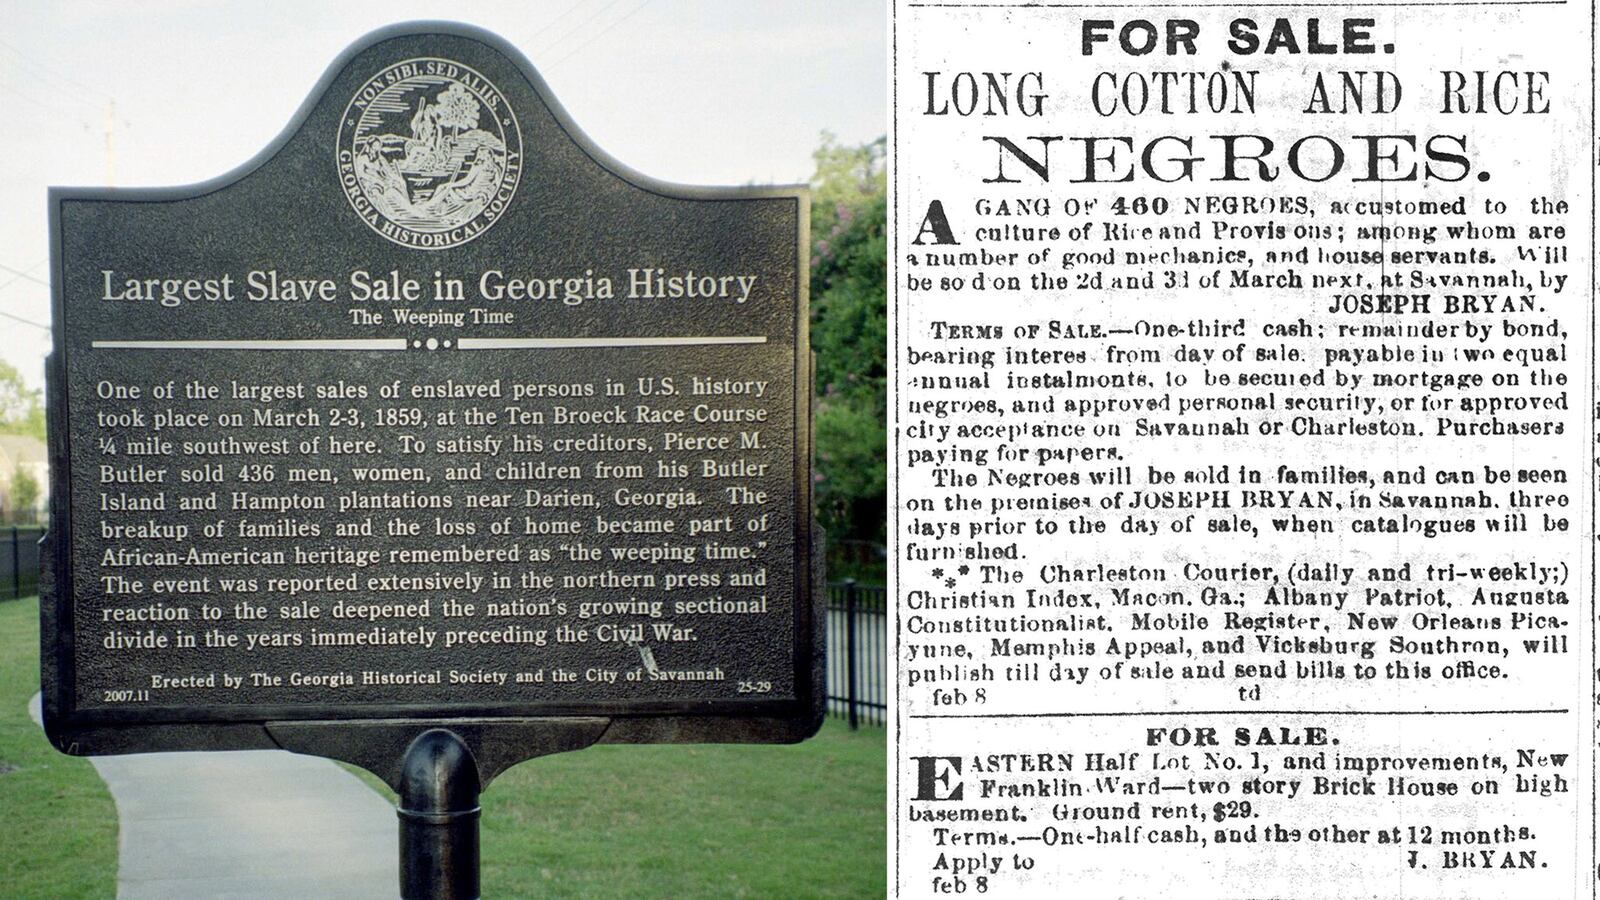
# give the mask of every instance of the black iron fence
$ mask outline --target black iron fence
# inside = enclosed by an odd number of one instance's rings
[[[0,580],[0,599],[13,599],[36,594],[38,585],[40,552],[39,546],[42,530],[36,527],[11,526],[7,529],[0,529]]]
[[[849,580],[828,585],[827,604],[828,647],[827,704],[829,714],[848,719],[852,730],[863,723],[885,725],[887,710],[886,634],[887,629],[886,588],[879,586],[864,586]]]

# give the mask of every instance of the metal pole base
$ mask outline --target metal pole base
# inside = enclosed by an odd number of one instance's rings
[[[400,896],[406,900],[476,900],[480,895],[479,856],[480,781],[476,763],[466,744],[452,731],[434,728],[420,735],[409,745],[403,760],[399,786]]]

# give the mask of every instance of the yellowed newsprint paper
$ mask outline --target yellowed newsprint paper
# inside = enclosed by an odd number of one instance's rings
[[[891,411],[894,706],[890,769],[890,888],[900,897],[1239,898],[1595,898],[1595,417],[1593,5],[1565,0],[1332,4],[897,2],[892,7]]]

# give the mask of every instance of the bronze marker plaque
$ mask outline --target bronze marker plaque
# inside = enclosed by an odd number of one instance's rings
[[[614,161],[579,132],[527,61],[493,36],[457,26],[425,25],[380,31],[336,62],[282,136],[251,163],[210,183],[160,190],[53,189],[51,196],[56,345],[49,367],[53,496],[43,614],[45,716],[54,743],[73,754],[287,745],[332,754],[311,724],[584,719],[603,740],[799,740],[820,723],[822,650],[812,549],[810,363],[807,335],[807,196],[804,188],[689,188],[654,181]]]

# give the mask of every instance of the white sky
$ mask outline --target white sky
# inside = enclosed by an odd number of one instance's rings
[[[457,20],[496,32],[528,57],[582,129],[614,157],[643,173],[671,181],[705,184],[806,181],[812,171],[811,154],[824,128],[853,144],[886,132],[886,6],[873,0],[459,0],[448,2],[284,0],[227,3],[180,0],[161,2],[0,0],[0,313],[48,325],[50,315],[46,188],[51,185],[161,186],[194,183],[224,173],[252,157],[280,132],[336,55],[370,31],[392,23],[423,19]],[[0,356],[40,386],[49,332],[0,316]]]

